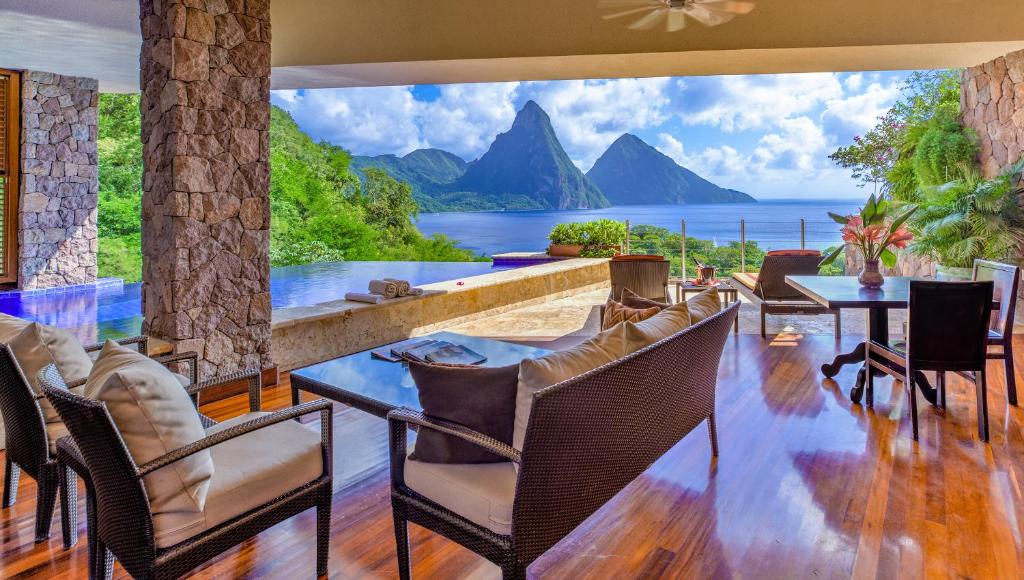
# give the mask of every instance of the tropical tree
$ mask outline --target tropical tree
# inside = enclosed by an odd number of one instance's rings
[[[917,237],[912,247],[914,252],[932,257],[944,266],[965,268],[971,267],[975,259],[1006,260],[1024,241],[1024,214],[1018,204],[1018,197],[1023,191],[1020,180],[1024,164],[1023,159],[994,179],[984,180],[974,165],[962,164],[959,169],[959,178],[937,186],[925,188],[920,195],[919,210],[908,223]]]

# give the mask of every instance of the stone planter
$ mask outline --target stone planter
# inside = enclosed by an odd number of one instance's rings
[[[936,269],[936,279],[939,280],[953,281],[962,280],[971,280],[973,272],[971,268],[955,267],[947,266],[939,264]]]
[[[548,249],[547,253],[551,256],[560,257],[579,257],[584,246],[580,245],[562,244],[551,244]]]

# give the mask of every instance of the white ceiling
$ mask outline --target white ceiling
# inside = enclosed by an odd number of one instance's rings
[[[1024,46],[1024,0],[759,0],[753,13],[716,28],[692,27],[678,33],[630,31],[619,22],[600,19],[595,0],[518,0],[514,2],[467,0],[272,0],[273,40],[272,88],[297,88],[578,78],[931,68],[974,65]],[[39,70],[98,78],[103,91],[137,91],[139,49],[138,0],[0,0],[0,67]]]

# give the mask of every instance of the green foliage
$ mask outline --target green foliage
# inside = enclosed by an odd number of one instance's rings
[[[553,244],[582,245],[581,257],[611,257],[616,253],[614,248],[622,245],[626,236],[626,229],[625,224],[611,219],[602,219],[586,222],[575,222],[559,224],[553,227],[548,237]]]
[[[1024,215],[1016,201],[1021,192],[1019,180],[1024,164],[1023,160],[992,180],[984,180],[973,166],[963,164],[959,169],[959,178],[944,184],[925,188],[919,197],[920,209],[908,223],[917,237],[912,249],[917,253],[929,256],[950,267],[971,267],[975,259],[1006,260],[1014,249],[1024,242]]]
[[[364,185],[349,170],[351,156],[345,149],[325,143],[313,143],[284,111],[274,107],[271,114],[271,261],[274,266],[345,260],[467,261],[477,259],[468,251],[457,248],[452,240],[440,235],[425,239],[412,222],[418,209],[409,187],[378,170],[369,170]],[[98,275],[122,278],[130,282],[141,280],[141,214],[142,152],[138,95],[101,94],[98,143],[100,166]]]
[[[681,234],[664,228],[648,225],[631,226],[630,247],[631,253],[638,253],[662,255],[671,261],[671,275],[681,275]],[[687,246],[688,274],[692,277],[694,270],[694,259],[705,264],[715,266],[718,277],[726,277],[741,270],[741,245],[737,240],[725,245],[716,245],[713,241],[687,237]],[[756,242],[748,241],[745,246],[746,267],[748,271],[756,271],[763,261],[765,253]]]
[[[872,184],[876,193],[885,193],[898,202],[915,203],[923,187],[945,183],[956,176],[960,165],[974,162],[978,149],[976,137],[972,131],[960,125],[960,70],[943,70],[939,71],[919,71],[911,74],[902,87],[902,96],[869,133],[854,138],[854,144],[839,149],[829,157],[840,166],[851,170],[852,176],[864,185]]]

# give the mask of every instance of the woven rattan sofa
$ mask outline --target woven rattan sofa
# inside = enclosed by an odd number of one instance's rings
[[[401,579],[411,578],[407,523],[413,522],[446,536],[499,565],[505,578],[524,578],[531,563],[580,524],[698,425],[707,421],[713,455],[718,453],[715,419],[715,394],[719,361],[740,305],[735,303],[719,313],[665,339],[594,370],[535,393],[522,452],[461,425],[438,420],[404,408],[389,413],[392,498]],[[422,495],[407,485],[407,427],[437,430],[473,443],[509,460],[505,463],[474,465],[443,465],[429,469],[447,469],[467,487],[460,494],[474,493],[489,499],[492,523],[486,526],[473,521],[465,514]],[[458,476],[459,469],[473,474]]]
[[[261,382],[258,370],[241,371],[212,380],[189,385],[186,390],[195,404],[201,391],[241,381],[248,382],[250,413],[218,424],[199,413],[199,417],[208,435],[188,446],[178,448],[140,466],[134,462],[104,403],[72,394],[57,371],[51,364],[40,372],[40,385],[71,434],[57,441],[58,462],[74,468],[86,483],[90,578],[110,578],[114,557],[134,578],[177,578],[215,556],[270,527],[309,508],[316,508],[316,573],[323,576],[327,571],[332,482],[332,427],[330,402],[310,402],[272,413],[260,413]],[[218,508],[219,515],[232,514],[228,519],[188,532],[193,535],[169,545],[161,545],[156,536],[153,517],[143,477],[204,450],[211,450],[222,445],[221,455],[231,463],[244,462],[232,479],[270,485],[272,498],[245,510]],[[297,468],[296,460],[304,464],[307,453],[296,457],[290,456],[281,432],[258,431],[280,427],[306,429],[292,420],[317,412],[321,417],[317,459],[320,475],[294,489],[267,474],[282,472],[288,480],[287,470]],[[207,509],[217,499],[248,504],[258,500],[245,496],[268,494],[249,487],[237,493],[231,491],[207,498]],[[247,436],[263,436],[257,443],[265,452],[257,452],[251,439],[242,446],[234,445]],[[214,465],[219,469],[223,467],[215,455]],[[271,470],[260,470],[261,461]]]

